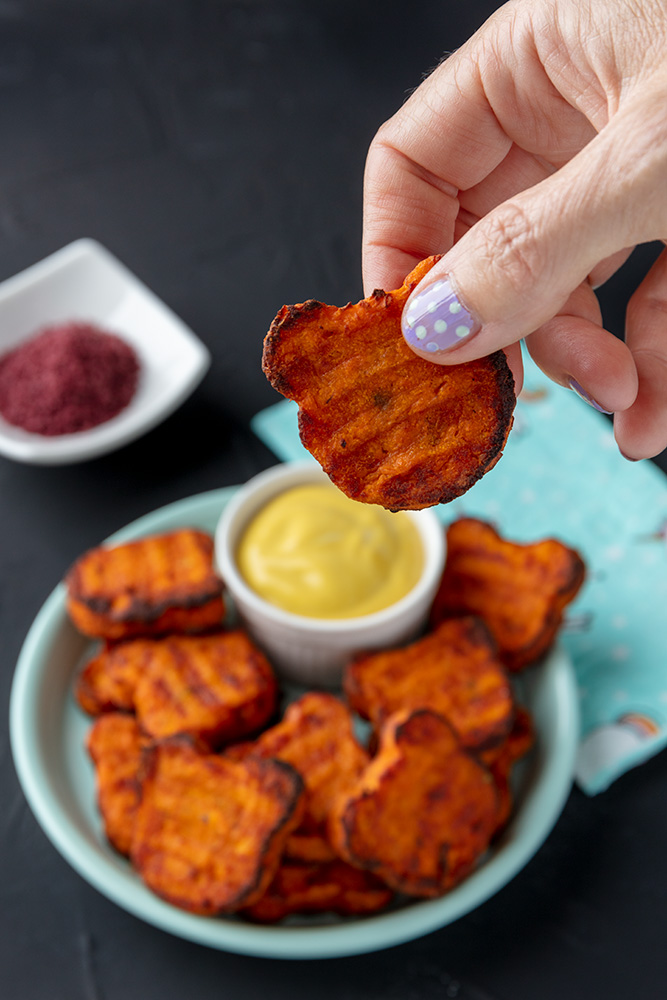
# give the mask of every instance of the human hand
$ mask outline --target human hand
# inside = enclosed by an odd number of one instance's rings
[[[663,0],[513,0],[494,14],[464,46],[442,63],[378,132],[369,150],[365,177],[363,260],[365,289],[398,287],[415,262],[433,253],[445,254],[412,295],[403,314],[405,337],[416,352],[442,365],[465,362],[505,347],[519,387],[521,383],[520,339],[524,337],[535,362],[556,382],[582,391],[597,408],[613,413],[616,441],[626,458],[649,458],[667,447],[667,251],[663,251],[628,304],[625,343],[603,329],[595,288],[613,276],[637,243],[667,239],[667,10]]]

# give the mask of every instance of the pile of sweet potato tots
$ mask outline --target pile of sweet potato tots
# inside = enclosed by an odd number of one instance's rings
[[[292,914],[368,915],[387,907],[395,896],[434,897],[449,891],[473,870],[512,814],[511,770],[534,742],[530,714],[515,703],[510,674],[537,662],[554,642],[565,607],[581,587],[585,568],[577,553],[552,539],[525,546],[502,539],[490,524],[465,518],[449,526],[447,563],[427,632],[410,646],[359,655],[346,668],[341,696],[322,691],[307,691],[280,713],[281,689],[267,658],[240,627],[225,628],[224,585],[213,570],[213,539],[203,531],[187,528],[85,553],[66,575],[68,611],[76,628],[100,643],[76,679],[76,697],[83,710],[95,718],[86,743],[96,771],[98,802],[108,841],[130,861],[148,887],[171,904],[202,915],[237,913],[254,921],[273,922]],[[362,745],[355,715],[369,722],[370,738]]]

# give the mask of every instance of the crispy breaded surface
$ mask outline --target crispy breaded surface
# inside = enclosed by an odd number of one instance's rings
[[[436,630],[406,647],[357,656],[345,669],[344,690],[352,709],[378,726],[391,714],[402,709],[429,708],[447,718],[464,746],[479,749],[501,741],[511,729],[514,710],[512,690],[506,671],[496,656],[495,645],[483,623],[478,618],[468,617],[444,621]]]
[[[136,817],[131,853],[132,862],[147,885],[166,901],[191,912],[206,915],[231,912],[253,904],[262,896],[277,872],[286,838],[300,819],[300,804],[303,784],[295,770],[283,762],[253,758],[238,763],[219,755],[199,753],[180,738],[155,745],[146,755],[141,801]]]
[[[65,577],[68,611],[75,625],[85,634],[106,639],[122,639],[130,636],[160,634],[169,631],[196,631],[218,625],[223,617],[222,582],[213,570],[213,540],[207,533],[193,529],[183,529],[111,547],[100,546],[87,552],[76,561]]]
[[[451,615],[476,614],[484,620],[497,642],[500,657],[510,670],[518,671],[539,659],[552,645],[562,621],[564,608],[574,599],[584,580],[585,566],[579,554],[557,540],[547,539],[531,544],[519,544],[503,539],[491,525],[473,518],[464,518],[452,523],[447,532],[447,560],[441,583],[432,608],[432,622],[436,623]]]
[[[132,643],[120,643],[116,645],[109,645],[87,662],[77,677],[75,688],[75,696],[81,708],[90,715],[96,716],[102,713],[116,711],[134,712],[134,694],[139,677],[147,668],[147,656],[142,658],[131,651]]]
[[[327,839],[326,822],[336,798],[356,781],[369,760],[367,752],[360,746],[353,733],[351,716],[346,706],[332,694],[310,691],[288,707],[281,722],[267,730],[252,744],[241,750],[230,748],[233,756],[250,754],[264,758],[276,758],[291,764],[301,775],[306,788],[304,821],[287,842],[286,855],[291,858],[306,861],[326,861],[334,856]]]
[[[339,799],[330,819],[330,837],[340,856],[352,864],[374,872],[393,888],[410,895],[428,897],[437,896],[449,890],[470,872],[486,849],[497,826],[499,795],[490,772],[475,756],[461,747],[451,726],[440,716],[428,709],[396,713],[388,719],[382,730],[379,750],[352,791]]]
[[[263,370],[276,390],[299,404],[300,438],[335,484],[350,498],[392,509],[418,509],[454,499],[471,487],[499,459],[511,426],[515,403],[514,380],[502,351],[476,361],[453,366],[439,366],[414,355],[402,337],[400,323],[402,309],[413,288],[439,258],[433,256],[413,269],[400,289],[389,293],[377,290],[368,299],[339,308],[311,300],[295,306],[284,306],[274,320],[264,343]]]
[[[213,746],[249,735],[265,724],[275,711],[278,685],[268,660],[243,631],[235,630],[202,636],[169,636],[155,640],[134,640],[124,644],[124,653],[145,664],[134,693],[134,704],[141,727],[155,739],[163,739],[180,733],[194,736]]]
[[[135,820],[140,798],[140,788],[139,773],[142,751],[148,742],[133,716],[121,713],[109,713],[97,719],[88,733],[87,748],[95,766],[98,804],[103,821],[106,835],[111,843],[121,854],[129,855]]]
[[[349,916],[354,915],[362,916],[383,910],[392,899],[393,893],[380,879],[368,872],[355,868],[339,859],[326,864],[303,864],[288,862],[282,863],[267,891],[253,906],[244,911],[245,915],[258,922],[276,922],[292,914],[333,913]]]

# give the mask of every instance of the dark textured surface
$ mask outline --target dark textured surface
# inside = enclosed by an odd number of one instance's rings
[[[494,899],[449,928],[382,954],[318,963],[284,963],[223,954],[175,939],[133,918],[91,889],[62,860],[37,826],[16,783],[5,724],[12,672],[23,637],[38,608],[77,554],[126,522],[173,499],[244,480],[274,460],[246,427],[250,415],[277,398],[260,369],[261,338],[280,305],[310,297],[341,303],[360,295],[361,182],[365,151],[375,129],[446,50],[456,47],[496,5],[475,0],[466,4],[429,0],[416,5],[315,1],[230,3],[194,0],[1,0],[0,10],[0,280],[81,235],[93,236],[111,249],[191,325],[214,353],[213,369],[193,398],[162,426],[119,453],[79,466],[47,469],[0,461],[0,694],[5,722],[0,729],[0,997],[4,1000],[196,1000],[270,998],[274,1000],[546,1000],[664,996],[667,968],[664,929],[667,912],[667,756],[657,757],[593,800],[574,791],[554,832],[533,861]],[[603,297],[608,324],[619,331],[625,303],[653,249],[647,248]]]

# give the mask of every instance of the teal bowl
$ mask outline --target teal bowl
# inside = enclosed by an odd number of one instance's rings
[[[164,902],[146,888],[126,860],[106,843],[95,802],[94,774],[83,744],[91,721],[78,708],[72,696],[72,682],[89,642],[73,628],[66,613],[65,590],[62,583],[52,592],[35,619],[21,650],[13,681],[10,709],[11,746],[19,779],[34,816],[61,855],[91,885],[128,912],[165,931],[209,947],[237,953],[274,958],[321,959],[376,951],[411,940],[451,923],[497,893],[535,854],[556,822],[570,791],[578,738],[578,698],[572,665],[562,649],[556,648],[543,662],[521,679],[520,697],[533,714],[537,733],[536,748],[518,771],[513,819],[475,872],[448,894],[438,899],[411,902],[381,914],[362,918],[304,919],[276,926],[257,926],[234,917],[207,918],[187,913]],[[237,488],[225,488],[179,501],[139,519],[109,539],[118,542],[187,525],[214,532],[218,519]]]

